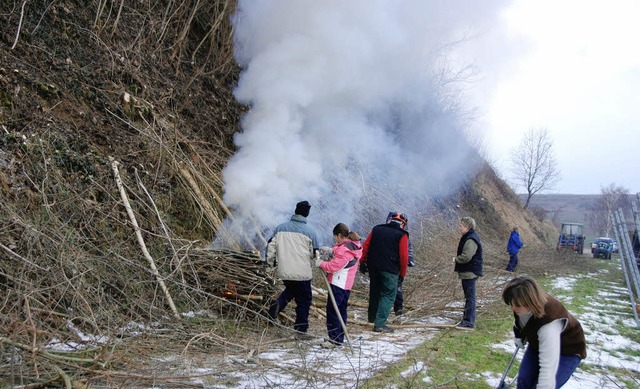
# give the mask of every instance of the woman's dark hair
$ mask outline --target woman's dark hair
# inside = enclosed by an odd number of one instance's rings
[[[333,235],[336,236],[339,234],[344,237],[347,238],[349,234],[349,228],[347,225],[343,223],[339,223],[334,227],[333,231]]]
[[[347,238],[353,241],[359,241],[362,239],[361,238],[358,233],[354,231],[350,231],[348,226],[347,225],[343,223],[339,223],[334,227],[333,231],[333,235],[336,236],[339,234],[345,238]]]
[[[519,276],[509,281],[505,286],[502,293],[502,298],[507,305],[514,305],[530,309],[534,316],[538,318],[544,316],[544,306],[547,301],[547,294],[538,284],[534,279],[528,276]]]

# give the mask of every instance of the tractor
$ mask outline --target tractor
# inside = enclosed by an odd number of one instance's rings
[[[584,225],[579,223],[562,223],[561,229],[557,246],[558,251],[562,250],[571,249],[579,254],[583,254],[584,243],[586,238],[583,233],[584,229]]]

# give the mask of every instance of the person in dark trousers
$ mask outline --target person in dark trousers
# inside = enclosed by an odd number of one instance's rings
[[[373,332],[393,332],[394,330],[386,325],[390,311],[393,305],[397,291],[398,277],[405,277],[408,265],[408,249],[409,233],[404,229],[407,220],[404,214],[398,213],[393,215],[389,223],[377,225],[372,230],[363,244],[363,254],[361,260],[361,271],[369,272],[370,286],[368,312],[368,321],[374,324]]]
[[[633,253],[637,261],[640,261],[640,237],[637,229],[635,229],[632,236],[632,247]]]
[[[567,382],[580,363],[582,359],[586,358],[586,343],[583,329],[580,324],[557,299],[545,292],[532,277],[521,276],[512,279],[505,286],[502,293],[503,301],[510,306],[514,313],[515,323],[514,327],[515,343],[518,347],[522,347],[529,342],[520,364],[517,388],[560,388]]]
[[[403,285],[404,277],[398,276],[398,284],[395,301],[394,302],[393,309],[396,316],[401,316],[404,312]],[[415,265],[413,253],[413,247],[411,239],[409,237],[408,244],[409,255],[408,262],[408,267],[414,267]],[[390,212],[387,216],[386,223],[389,223],[394,215],[400,212]],[[404,229],[408,229],[408,216],[405,225]]]
[[[462,287],[465,298],[465,304],[462,322],[457,323],[457,327],[463,329],[472,329],[475,327],[476,313],[476,286],[478,277],[483,276],[483,266],[482,245],[479,237],[475,230],[476,224],[474,219],[470,217],[461,217],[459,225],[461,236],[457,249],[457,255],[452,259],[455,264],[454,269],[462,283]]]
[[[323,346],[329,348],[343,345],[345,334],[340,321],[340,317],[345,325],[347,322],[347,312],[348,302],[358,268],[358,264],[362,254],[361,238],[356,232],[350,231],[348,226],[343,223],[339,223],[333,228],[333,233],[335,244],[332,248],[332,259],[329,261],[324,261],[319,258],[316,261],[316,265],[328,274],[327,278],[329,282],[340,316],[338,314],[330,298],[327,300],[326,311],[326,322],[329,339]]]
[[[518,264],[518,255],[519,249],[523,247],[524,245],[520,238],[518,231],[518,227],[514,227],[510,235],[507,245],[507,253],[509,254],[510,258],[509,262],[506,268],[506,271],[515,272]]]
[[[307,219],[311,206],[308,201],[302,201],[296,204],[295,213],[290,220],[277,226],[267,245],[267,263],[276,265],[276,276],[283,281],[285,288],[278,298],[271,303],[268,314],[273,321],[277,318],[279,312],[283,310],[291,300],[295,299],[296,305],[296,316],[294,327],[299,338],[310,338],[306,335],[308,328],[308,320],[312,297],[311,281],[312,277],[312,265],[314,261],[315,253],[320,247],[318,236],[314,228],[307,224]]]
[[[632,236],[632,249],[636,262],[638,268],[640,271],[640,237],[638,233],[638,229],[635,229]]]

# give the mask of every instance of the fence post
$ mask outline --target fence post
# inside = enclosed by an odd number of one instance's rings
[[[633,253],[629,257],[629,246],[627,246],[628,236],[626,229],[623,225],[621,216],[617,215],[619,214],[615,210],[611,216],[613,229],[616,239],[619,243],[619,251],[621,260],[621,264],[625,278],[636,325],[636,327],[640,327],[640,321],[638,317],[638,311],[637,298],[640,294],[637,275],[638,271]],[[636,292],[635,297],[633,292],[634,288]],[[633,262],[630,258],[634,258]],[[622,214],[621,210],[618,211]]]

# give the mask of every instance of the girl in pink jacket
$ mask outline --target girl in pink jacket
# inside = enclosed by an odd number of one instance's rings
[[[348,301],[350,294],[358,268],[358,264],[362,254],[362,247],[360,243],[360,237],[356,232],[350,231],[347,225],[340,223],[334,227],[333,232],[335,244],[332,248],[333,254],[333,258],[329,261],[319,261],[318,266],[323,270],[328,273],[327,277],[339,311],[343,321],[346,325],[347,319],[347,311]],[[329,338],[327,346],[332,347],[343,345],[344,337],[344,333],[338,315],[333,306],[332,302],[328,299],[326,308],[327,318],[327,327]]]

